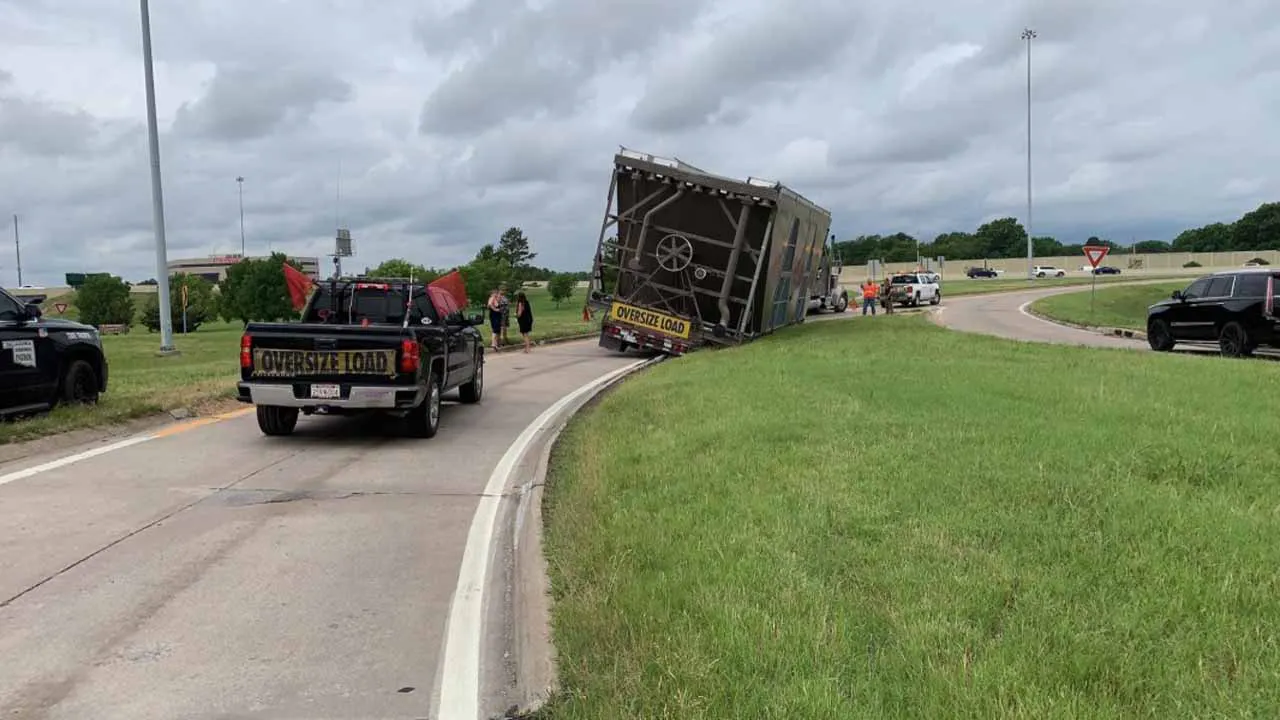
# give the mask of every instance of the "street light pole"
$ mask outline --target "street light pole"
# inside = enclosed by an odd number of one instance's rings
[[[238,184],[239,192],[240,233],[241,235],[241,257],[245,258],[245,240],[244,221],[243,198],[243,187],[244,177],[239,175],[236,179]]]
[[[19,233],[18,215],[15,212],[13,216],[13,220],[15,247],[17,266],[17,276],[19,288],[23,285],[22,279],[21,260]]]
[[[1031,157],[1032,141],[1031,111],[1032,85],[1031,67],[1032,53],[1032,40],[1036,37],[1036,33],[1033,29],[1028,28],[1023,30],[1022,37],[1027,43],[1027,156],[1026,160],[1027,206],[1026,226],[1027,238],[1027,268],[1028,278],[1034,277],[1033,268],[1034,259],[1032,225],[1033,221],[1032,208],[1032,161]]]
[[[159,314],[161,341],[160,353],[165,354],[174,354],[169,279],[167,264],[165,230],[154,82],[148,0],[140,0],[141,23],[150,157],[153,213],[158,288]]]

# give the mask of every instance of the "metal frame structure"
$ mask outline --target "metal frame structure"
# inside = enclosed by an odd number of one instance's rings
[[[782,322],[773,322],[774,293],[783,273],[796,281],[788,283],[787,302],[799,291],[803,310],[816,262],[815,254],[824,246],[830,223],[829,212],[778,182],[751,177],[743,181],[711,173],[683,161],[621,148],[614,158],[604,215],[598,238],[588,302],[596,309],[607,309],[613,301],[636,304],[690,319],[708,341],[734,344],[796,321],[790,309]],[[686,202],[691,194],[716,199],[728,227],[721,237],[712,237],[705,211]],[[792,257],[802,265],[779,270],[785,248],[774,235],[780,228],[794,235],[803,224],[803,237],[788,238]],[[697,263],[697,248],[716,250],[715,262]],[[789,214],[792,227],[778,228],[776,222],[781,213]],[[667,208],[680,217],[665,223],[657,218]],[[704,282],[709,276],[720,279],[719,287]],[[606,272],[616,274],[606,288]],[[690,223],[704,232],[689,231]],[[698,296],[715,301],[698,303]],[[727,261],[718,253],[728,250]],[[771,272],[762,273],[767,263]],[[632,197],[621,196],[626,189]]]

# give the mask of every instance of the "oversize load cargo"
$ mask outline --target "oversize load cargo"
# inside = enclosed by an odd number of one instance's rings
[[[275,377],[361,375],[394,376],[396,372],[396,350],[344,350],[334,351],[254,349],[254,377]]]
[[[752,179],[734,180],[709,173],[684,163],[626,151],[615,155],[610,194],[596,259],[596,303],[617,303],[690,321],[689,333],[677,334],[648,323],[640,325],[665,335],[722,342],[739,342],[803,320],[810,290],[818,273],[830,222],[830,213],[780,184]],[[618,305],[610,305],[610,318],[630,322],[616,314]]]

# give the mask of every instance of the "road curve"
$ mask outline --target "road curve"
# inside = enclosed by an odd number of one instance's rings
[[[135,442],[74,448],[0,465],[0,717],[55,719],[289,718],[428,717],[438,696],[447,622],[472,519],[494,467],[526,426],[568,392],[637,360],[580,341],[488,358],[485,397],[479,405],[446,404],[439,434],[430,441],[400,438],[352,418],[303,418],[293,438],[264,438],[246,412],[168,426]],[[483,638],[485,717],[504,711],[511,670],[502,659],[511,619],[486,615],[485,624],[496,636]],[[510,566],[509,551],[499,542],[490,563],[496,576]],[[487,613],[501,613],[508,604],[500,597],[486,599]],[[513,516],[516,498],[504,497],[503,521]]]
[[[1027,306],[1036,300],[1053,295],[1075,292],[1089,292],[1086,287],[1062,287],[1040,290],[1006,292],[946,298],[934,317],[938,323],[953,330],[991,335],[1016,340],[1097,347],[1131,349],[1150,349],[1145,341],[1101,334],[1097,332],[1069,327],[1036,317],[1027,311]],[[1122,284],[1146,284],[1165,281],[1146,281]],[[1106,287],[1113,287],[1121,283],[1109,283]]]

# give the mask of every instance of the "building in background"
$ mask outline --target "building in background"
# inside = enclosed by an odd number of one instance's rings
[[[244,259],[240,254],[210,256],[199,258],[175,259],[168,261],[169,274],[183,273],[202,277],[215,284],[225,279],[228,268]],[[289,259],[298,265],[303,273],[314,279],[319,279],[319,257],[289,256]],[[265,257],[252,257],[248,259],[269,259]]]

